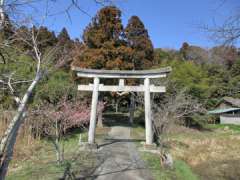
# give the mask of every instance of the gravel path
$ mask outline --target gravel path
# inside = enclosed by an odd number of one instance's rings
[[[99,180],[153,180],[150,174],[148,169],[146,169],[144,163],[141,159],[135,145],[134,140],[131,140],[130,135],[130,128],[128,127],[117,126],[113,126],[108,134],[108,138],[105,144],[100,145],[101,150],[100,151],[103,157],[102,162],[96,170],[94,174],[94,179]]]

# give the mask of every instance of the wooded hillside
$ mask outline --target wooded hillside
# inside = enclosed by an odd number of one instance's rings
[[[1,141],[0,164],[2,168],[9,165],[5,165],[6,149],[10,143],[4,143],[4,139],[12,138],[13,134],[9,130],[14,115],[20,112],[19,107],[23,107],[19,117],[22,121],[19,125],[20,132],[18,138],[28,139],[23,146],[27,146],[37,139],[47,139],[53,143],[56,150],[57,162],[61,164],[64,160],[64,151],[60,141],[77,128],[84,129],[88,128],[90,115],[91,93],[77,93],[77,85],[79,81],[86,83],[90,80],[79,80],[71,70],[71,66],[93,69],[122,70],[141,70],[158,68],[169,66],[173,69],[166,81],[156,80],[155,84],[164,84],[167,88],[167,93],[153,95],[153,120],[159,133],[155,136],[163,135],[169,128],[170,123],[196,128],[203,128],[208,123],[215,122],[215,118],[206,114],[207,110],[214,109],[219,102],[225,97],[240,98],[240,49],[233,45],[219,45],[209,48],[201,47],[184,41],[180,49],[154,48],[150,37],[143,21],[136,15],[130,17],[125,27],[122,22],[122,13],[120,9],[114,6],[106,6],[99,10],[85,29],[81,40],[77,39],[71,39],[67,29],[63,28],[61,32],[57,33],[44,26],[17,26],[10,17],[6,15],[4,24],[0,30],[0,111],[3,115],[0,119],[0,133]],[[141,95],[133,94],[120,95],[116,93],[102,93],[99,98],[98,111],[100,115],[108,109],[118,111],[118,105],[123,107],[123,111],[129,108],[131,101],[131,95],[135,96],[137,109],[141,118],[143,109]],[[126,83],[132,84],[141,82],[130,80]],[[34,81],[36,81],[35,88],[29,89]],[[23,99],[27,93],[27,99],[23,106]],[[112,84],[116,82],[104,80],[104,82]],[[143,119],[139,118],[140,125]],[[14,150],[16,156],[18,149]],[[163,35],[159,34],[159,39]]]

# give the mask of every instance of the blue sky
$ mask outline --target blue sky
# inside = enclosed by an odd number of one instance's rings
[[[199,25],[206,24],[212,24],[213,22],[220,23],[224,21],[224,18],[235,12],[239,4],[240,6],[239,0],[225,0],[226,2],[222,5],[223,0],[114,0],[115,4],[122,10],[122,18],[124,26],[132,15],[138,15],[144,23],[148,31],[155,48],[179,48],[184,41],[188,42],[191,44],[197,45],[205,47],[210,47],[215,44],[199,29]],[[102,6],[94,4],[93,0],[79,0],[81,9],[82,9],[88,13],[88,15],[85,14],[76,9],[71,9],[71,22],[65,13],[55,16],[46,22],[47,26],[54,31],[58,32],[65,26],[72,38],[81,38],[84,29],[91,20],[91,19]],[[56,12],[63,8],[67,4],[68,0],[61,0],[63,1],[53,6],[55,7],[50,7]]]

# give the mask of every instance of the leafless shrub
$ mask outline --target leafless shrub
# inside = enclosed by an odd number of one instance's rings
[[[186,89],[185,91],[184,89],[180,91],[176,91],[176,94],[170,94],[163,97],[163,99],[158,102],[153,99],[152,99],[151,103],[152,113],[152,119],[154,126],[155,134],[158,136],[165,134],[169,132],[169,127],[172,125],[176,124],[180,124],[184,125],[185,121],[185,117],[186,118],[196,113],[201,113],[205,112],[205,110],[203,106],[195,99],[191,96],[186,93]],[[139,94],[138,93],[137,99],[136,97],[137,102],[143,105],[144,105],[144,99],[143,95]]]
[[[202,105],[195,99],[189,95],[188,94],[187,95],[185,90],[180,90],[177,94],[169,95],[166,100],[165,103],[161,104],[154,103],[152,104],[153,110],[153,119],[156,133],[159,135],[163,134],[168,133],[169,127],[174,124],[184,124],[185,122],[185,118],[190,116],[194,114],[195,113],[200,113],[204,112],[204,109]]]
[[[196,113],[201,113],[205,111],[205,110],[201,104],[195,99],[186,93],[184,89],[180,91],[174,91],[177,93],[166,95],[162,100],[158,101],[154,101],[153,98],[151,102],[152,114],[153,128],[155,136],[155,140],[156,142],[160,147],[160,161],[163,167],[172,168],[173,166],[173,159],[172,155],[168,152],[167,148],[165,148],[168,143],[168,134],[170,131],[170,127],[177,124],[184,124],[185,120],[185,118],[190,116]],[[144,102],[144,98],[142,95],[138,95],[137,100],[139,104],[139,101],[142,105]]]

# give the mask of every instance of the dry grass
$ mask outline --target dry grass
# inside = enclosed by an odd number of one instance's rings
[[[87,152],[79,152],[79,145],[78,147],[80,133],[82,136],[82,141],[86,141],[87,137],[87,133],[81,129],[77,129],[73,130],[64,136],[65,137],[61,140],[61,144],[64,144],[64,161],[62,165],[57,165],[56,160],[55,148],[52,143],[49,139],[37,137],[33,138],[31,131],[30,125],[27,120],[21,127],[14,150],[14,156],[9,168],[7,179],[12,180],[19,179],[17,180],[36,179],[42,180],[53,179],[58,179],[63,176],[64,173],[69,165],[71,166],[70,170],[77,176],[79,176],[90,173],[95,165],[96,158],[94,154]],[[9,120],[13,117],[14,113],[10,114],[8,113],[0,118],[0,135],[2,136],[4,132],[7,127]],[[102,133],[109,130],[109,128],[101,128],[103,129],[98,129],[97,136],[102,137]]]
[[[172,133],[165,138],[170,146],[170,150],[175,159],[182,160],[187,163],[198,176],[203,180],[207,179],[216,180],[240,179],[240,173],[239,169],[240,159],[240,127],[230,128],[220,128],[216,127],[208,131],[200,131],[182,127],[171,130]],[[62,170],[52,165],[55,159],[54,151],[52,145],[37,138],[37,139],[32,138],[28,125],[25,123],[22,127],[18,137],[16,147],[15,145],[14,157],[9,171],[10,175],[9,179],[14,179],[17,175],[23,179],[27,177],[32,177],[32,173],[40,177],[43,172],[47,172],[47,170],[54,173],[58,172],[62,173]],[[68,138],[66,150],[69,157],[73,154],[72,152],[78,141],[78,133],[72,137]],[[14,114],[8,113],[0,120],[0,135],[2,135],[7,126],[7,123],[10,117]],[[140,127],[134,127],[131,136],[137,138],[144,138],[144,128]],[[101,140],[109,129],[108,127],[103,128],[98,128],[96,133]],[[82,159],[78,161],[82,163]],[[46,169],[40,169],[44,167]],[[51,171],[50,168],[54,168]]]
[[[27,123],[29,123],[27,122],[24,124],[23,124],[18,135],[16,143],[14,149],[14,153],[13,157],[14,161],[11,162],[10,169],[11,171],[15,171],[20,169],[22,167],[19,165],[26,161],[31,160],[32,160],[38,150],[42,148],[42,145],[39,138],[33,138],[31,135],[30,129]],[[1,115],[3,115],[0,120],[0,136],[1,138],[3,134],[7,127],[9,122],[13,117],[15,113],[14,111],[6,111]]]
[[[205,131],[201,132],[196,130],[186,130],[186,128],[184,132],[171,134],[169,138],[171,152],[175,158],[184,160],[186,162],[192,167],[195,173],[199,175],[201,179],[221,180],[222,179],[237,179],[237,177],[240,177],[240,173],[237,169],[239,168],[240,160],[240,133],[236,131],[230,130],[219,129],[215,129],[211,131]]]

